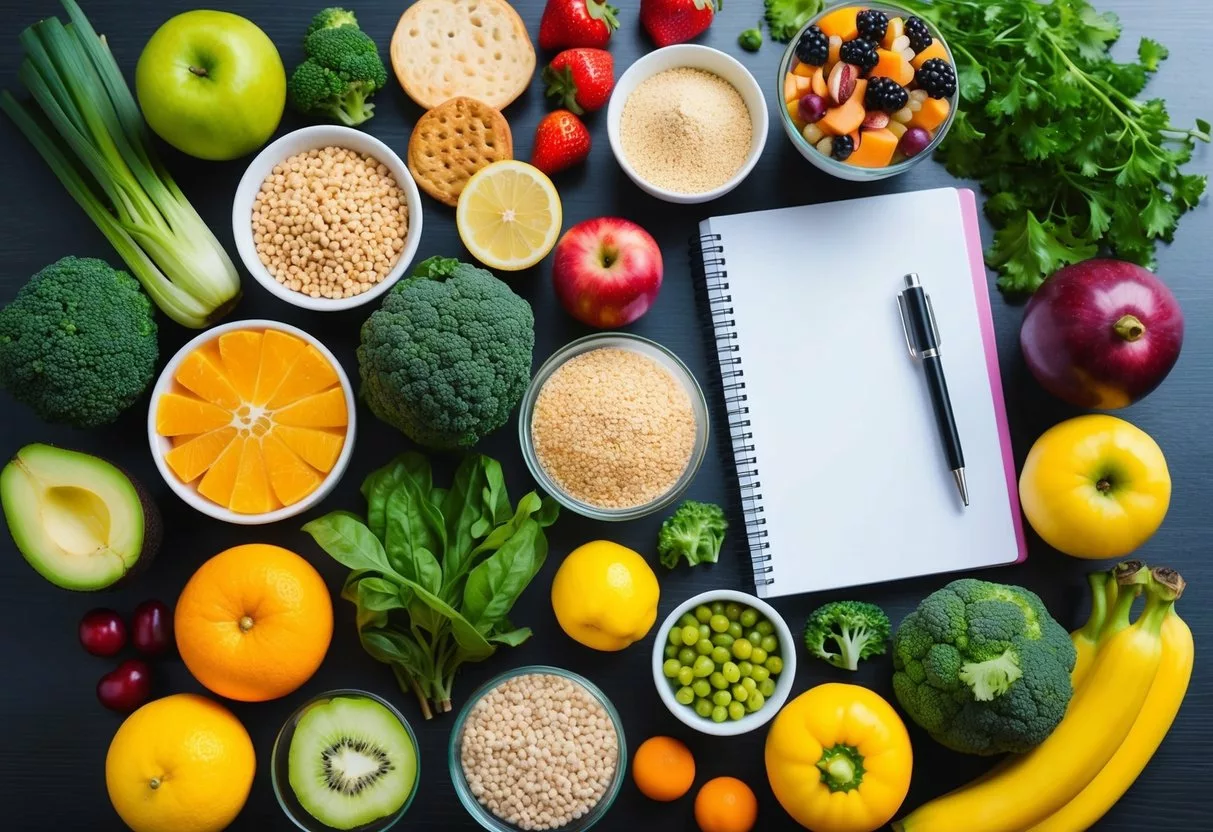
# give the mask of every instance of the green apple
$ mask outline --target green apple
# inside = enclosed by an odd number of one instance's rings
[[[156,31],[142,52],[136,68],[136,92],[145,119],[156,134],[187,155],[209,160],[230,160],[252,152],[262,146],[276,130],[285,106],[286,75],[279,53],[270,38],[252,22],[237,15],[221,11],[195,10],[172,17]]]

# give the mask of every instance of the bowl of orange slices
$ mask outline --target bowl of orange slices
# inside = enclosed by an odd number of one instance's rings
[[[355,434],[355,403],[352,385],[336,358],[318,339],[295,327],[271,320],[245,320],[218,326],[193,338],[167,363],[153,389],[148,419],[149,444],[158,470],[175,493],[188,504],[208,516],[231,523],[249,525],[275,522],[305,512],[332,491],[349,465]]]

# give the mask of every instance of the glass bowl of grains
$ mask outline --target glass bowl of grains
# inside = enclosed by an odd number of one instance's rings
[[[404,275],[416,252],[422,233],[422,207],[418,189],[404,162],[387,145],[365,132],[338,125],[315,125],[291,132],[267,146],[250,164],[238,186],[233,204],[232,223],[237,250],[247,271],[271,294],[293,305],[316,311],[340,311],[363,305],[386,293]]]
[[[612,703],[599,688],[580,675],[556,667],[537,665],[518,668],[495,677],[472,694],[452,727],[449,751],[450,776],[461,804],[482,827],[493,832],[541,831],[546,832],[583,832],[605,817],[618,795],[626,774],[627,753],[622,722]]]
[[[709,414],[702,389],[687,366],[672,352],[656,342],[628,333],[610,332],[585,336],[556,351],[536,372],[522,400],[519,421],[520,446],[529,469],[541,488],[569,510],[594,519],[613,521],[631,520],[659,511],[677,500],[692,482],[704,458],[709,430]]]

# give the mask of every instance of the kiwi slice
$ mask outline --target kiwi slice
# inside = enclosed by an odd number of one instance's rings
[[[393,713],[377,701],[364,697],[340,696],[316,705],[306,711],[297,724],[290,745],[288,759],[288,777],[290,785],[301,806],[315,819],[335,829],[347,830],[368,824],[398,811],[411,794],[417,775],[417,752],[410,734]]]

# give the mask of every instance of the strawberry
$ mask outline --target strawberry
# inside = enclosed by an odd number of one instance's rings
[[[541,49],[552,50],[579,47],[605,48],[614,29],[618,28],[617,9],[610,5],[604,0],[548,0],[540,22],[539,41]]]
[[[546,95],[560,101],[564,107],[578,115],[598,110],[606,105],[614,87],[613,56],[605,50],[592,48],[578,48],[563,51],[557,54],[543,72],[543,79],[547,86]]]
[[[531,164],[546,174],[551,175],[581,162],[588,156],[591,148],[590,133],[582,121],[575,115],[567,110],[556,110],[544,117],[537,126],[531,160]]]
[[[662,47],[689,40],[703,32],[711,25],[715,12],[720,6],[720,0],[640,0],[640,21],[656,45]]]

